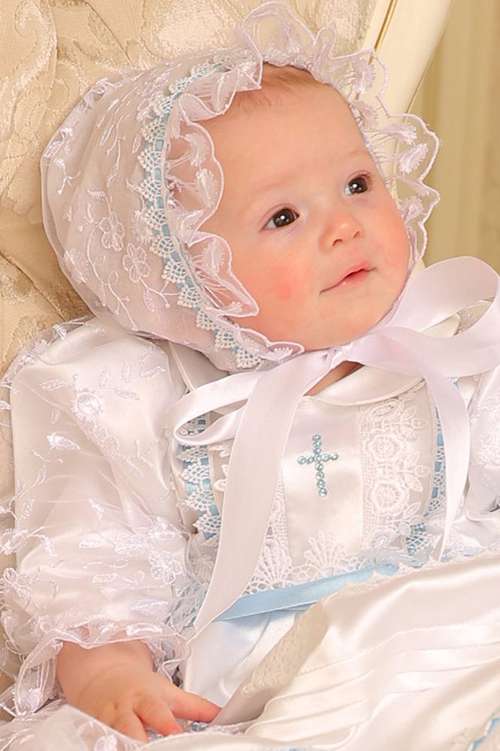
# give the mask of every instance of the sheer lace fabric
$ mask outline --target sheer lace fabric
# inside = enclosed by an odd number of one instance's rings
[[[18,568],[6,570],[2,580],[4,607],[2,621],[11,649],[25,659],[15,688],[3,695],[3,703],[12,713],[28,714],[58,694],[53,661],[62,639],[89,646],[136,637],[149,643],[160,669],[172,675],[188,656],[192,625],[210,579],[217,550],[221,505],[231,443],[191,449],[177,443],[164,429],[164,414],[186,389],[168,345],[160,346],[126,334],[114,325],[93,320],[59,327],[15,363],[6,382],[14,415],[13,446],[16,469],[15,495],[4,504],[4,514],[15,520],[15,527],[0,539],[0,552],[17,554]],[[268,533],[247,595],[279,590],[337,575],[362,573],[376,581],[436,563],[433,552],[442,527],[442,462],[438,429],[425,388],[410,382],[392,395],[383,390],[371,404],[358,403],[373,377],[367,368],[351,381],[351,403],[335,404],[335,389],[314,399],[303,398],[283,464],[282,484],[274,502]],[[460,386],[469,405],[473,439],[468,493],[454,526],[447,558],[456,559],[498,549],[498,449],[494,424],[500,408],[500,375],[496,370],[479,378],[461,379]],[[338,451],[340,461],[324,464],[330,498],[319,497],[309,465],[300,465],[296,458],[311,449],[311,424],[322,434],[326,448]]]
[[[158,610],[169,586],[186,587],[182,578],[184,541],[170,497],[171,492],[161,473],[153,471],[163,460],[145,425],[145,432],[118,436],[109,408],[114,399],[127,404],[128,414],[145,407],[135,391],[136,383],[164,383],[165,410],[181,389],[169,376],[168,367],[152,344],[143,343],[128,362],[119,340],[109,346],[109,331],[84,327],[73,332],[76,353],[86,352],[95,363],[74,370],[67,362],[58,367],[60,346],[64,346],[67,328],[56,328],[53,343],[47,350],[41,341],[35,351],[15,363],[14,370],[21,368],[19,382],[11,391],[11,408],[16,408],[16,393],[31,402],[32,412],[16,422],[13,447],[17,470],[15,494],[3,511],[15,517],[15,527],[2,536],[2,552],[16,552],[19,568],[6,570],[3,577],[3,596],[13,607],[4,614],[3,623],[8,638],[16,643],[16,651],[31,656],[23,663],[19,680],[26,688],[13,699],[19,712],[27,712],[45,702],[53,690],[54,674],[45,661],[55,653],[57,639],[74,640],[89,645],[121,639],[142,638],[159,646],[166,635],[172,645],[172,629],[163,623]],[[35,389],[22,383],[38,367],[46,374]],[[50,428],[42,438],[32,421],[35,415]],[[102,368],[100,356],[106,348],[110,356]],[[141,479],[147,473],[151,473],[145,494]],[[94,589],[89,598],[84,595],[87,581]],[[19,439],[26,429],[29,440]],[[169,650],[161,649],[162,662]],[[20,470],[26,458],[28,468]],[[148,551],[145,562],[141,553]]]
[[[302,352],[302,347],[292,342],[270,342],[257,332],[242,328],[228,319],[254,314],[258,306],[231,271],[231,249],[223,238],[199,229],[215,209],[223,189],[223,173],[210,137],[202,121],[226,112],[236,91],[260,89],[263,62],[305,68],[318,80],[333,86],[344,96],[405,221],[412,250],[411,266],[424,254],[426,239],[424,223],[437,200],[437,193],[422,183],[437,152],[437,139],[416,115],[389,116],[382,103],[386,72],[371,51],[339,55],[333,26],[322,29],[316,37],[281,3],[268,2],[250,14],[236,34],[235,46],[163,64],[147,72],[127,71],[123,75],[99,81],[72,112],[45,151],[42,161],[44,220],[50,240],[71,283],[98,317],[108,311],[127,329],[185,344],[207,354],[218,367],[230,371],[271,365]]]

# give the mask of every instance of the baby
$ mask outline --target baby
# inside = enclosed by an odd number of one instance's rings
[[[238,319],[240,323],[259,332],[271,340],[289,340],[300,343],[307,350],[322,349],[351,341],[379,321],[399,296],[408,275],[409,245],[404,223],[361,136],[353,116],[341,95],[303,70],[265,65],[261,90],[237,94],[227,113],[204,123],[213,140],[216,154],[224,172],[224,191],[218,209],[201,228],[224,238],[232,248],[232,270],[258,304],[258,314]],[[154,672],[149,649],[138,641],[87,650],[74,644],[64,644],[57,660],[57,673],[64,695],[70,703],[131,737],[146,741],[145,725],[165,734],[182,730],[175,718],[211,722],[219,707],[196,695],[184,691]],[[330,371],[314,389],[315,393],[354,370],[357,364],[346,362]]]
[[[149,89],[139,76],[96,87],[46,150],[45,225],[66,273],[97,315],[16,365],[12,386],[17,527],[25,542],[18,552],[18,573],[6,579],[4,627],[25,659],[12,712],[24,715],[59,694],[71,705],[132,739],[147,741],[151,729],[162,736],[182,732],[186,721],[208,723],[311,603],[349,583],[386,578],[438,562],[440,541],[448,559],[494,549],[500,538],[489,508],[500,487],[477,456],[464,501],[447,526],[455,487],[445,475],[444,446],[451,434],[446,398],[474,406],[472,457],[478,437],[491,433],[493,416],[480,408],[483,392],[500,394],[499,353],[491,348],[483,382],[456,365],[456,382],[448,392],[397,336],[429,328],[430,340],[447,352],[456,332],[466,326],[446,300],[439,313],[417,311],[418,278],[411,287],[408,278],[426,243],[422,225],[437,197],[419,179],[432,162],[435,140],[424,127],[425,149],[416,140],[417,117],[401,121],[399,134],[408,151],[390,145],[397,126],[360,128],[374,113],[356,88],[353,60],[324,58],[324,70],[336,70],[345,94],[310,70],[295,57],[261,63],[255,47],[231,65],[223,55],[187,71],[166,66]],[[134,99],[134,86],[153,102],[154,119],[137,106],[141,137],[131,131],[124,109]],[[373,61],[361,52],[358,84],[366,80]],[[128,206],[127,189],[133,184],[142,209]],[[22,738],[23,718],[11,723],[12,738]],[[404,187],[395,203],[395,164]],[[169,98],[158,96],[176,73]],[[442,366],[438,349],[433,348],[436,372]],[[84,119],[96,109],[95,122]]]

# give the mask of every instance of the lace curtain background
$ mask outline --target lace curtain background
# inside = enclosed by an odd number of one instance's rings
[[[429,245],[426,261],[430,263],[455,255],[479,256],[500,271],[500,142],[498,136],[500,121],[500,57],[497,50],[500,37],[500,3],[496,0],[453,0],[446,29],[410,110],[422,117],[441,138],[441,150],[427,182],[441,192],[441,200],[428,221]]]

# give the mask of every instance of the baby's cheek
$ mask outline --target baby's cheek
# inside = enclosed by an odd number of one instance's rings
[[[278,300],[283,301],[296,300],[304,295],[305,280],[303,271],[289,266],[279,265],[269,270],[268,293]]]
[[[399,219],[394,221],[387,229],[385,234],[383,250],[384,259],[386,268],[390,271],[395,280],[401,278],[401,284],[406,277],[409,263],[410,251],[410,245],[408,236],[404,224]]]
[[[295,280],[285,280],[281,279],[276,281],[272,289],[270,290],[274,297],[280,300],[285,301],[296,296],[296,284]]]

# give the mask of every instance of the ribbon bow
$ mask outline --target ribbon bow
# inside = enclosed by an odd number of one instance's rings
[[[245,589],[254,572],[267,529],[272,505],[279,479],[281,462],[299,400],[332,369],[347,360],[409,375],[419,375],[425,380],[441,421],[446,461],[446,505],[444,529],[439,552],[441,557],[463,494],[468,472],[470,445],[470,430],[466,406],[453,379],[486,371],[500,364],[500,278],[495,270],[479,259],[468,257],[447,260],[427,268],[411,279],[393,315],[361,337],[339,348],[307,352],[270,370],[233,374],[199,388],[180,399],[168,414],[168,427],[182,444],[206,445],[234,438],[224,497],[218,550],[209,587],[195,623],[197,633],[235,602]],[[491,306],[473,326],[452,337],[431,337],[421,332],[482,299],[493,298]],[[201,433],[189,436],[182,434],[182,425],[196,417],[242,401],[243,406],[225,414]],[[244,526],[242,509],[252,509],[252,514],[246,513]]]

